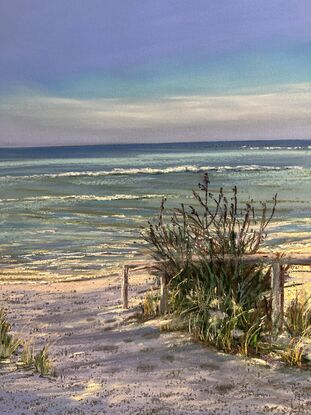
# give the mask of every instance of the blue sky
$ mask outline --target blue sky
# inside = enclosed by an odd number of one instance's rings
[[[174,0],[26,0],[0,0],[0,146],[83,144],[121,142],[143,142],[204,140],[311,138],[311,1],[271,0]]]

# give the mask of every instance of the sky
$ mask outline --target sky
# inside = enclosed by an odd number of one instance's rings
[[[0,0],[0,146],[39,146],[114,143],[278,139],[311,139],[311,0],[49,0]]]

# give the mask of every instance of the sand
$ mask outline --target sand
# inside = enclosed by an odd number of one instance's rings
[[[311,379],[310,372],[256,360],[223,354],[193,342],[187,334],[160,332],[157,319],[143,324],[133,320],[133,308],[124,313],[120,305],[120,279],[117,275],[94,280],[63,283],[1,285],[0,290],[0,301],[6,304],[9,320],[14,323],[13,331],[26,338],[32,338],[38,350],[46,342],[50,342],[50,350],[57,373],[57,378],[44,378],[29,371],[16,370],[14,365],[0,366],[0,415],[61,415],[80,414],[95,415],[174,414],[178,415],[197,414],[311,414]],[[130,297],[132,306],[138,302],[150,281],[142,274],[131,275],[131,286]]]

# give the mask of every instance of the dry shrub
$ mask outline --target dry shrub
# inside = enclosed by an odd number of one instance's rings
[[[258,251],[266,236],[267,227],[274,215],[277,201],[277,195],[272,198],[270,210],[266,202],[262,202],[259,209],[252,200],[241,204],[238,199],[238,191],[235,186],[228,196],[221,187],[216,195],[209,190],[209,175],[205,173],[203,182],[198,185],[198,191],[193,191],[194,204],[188,206],[182,205],[167,214],[164,198],[161,204],[159,216],[153,221],[149,221],[147,227],[142,230],[143,237],[149,244],[155,259],[165,260],[159,267],[159,273],[165,276],[169,284],[170,296],[169,306],[171,311],[180,316],[189,315],[189,328],[199,339],[216,344],[220,348],[229,351],[235,347],[231,332],[236,329],[242,329],[249,333],[244,351],[257,342],[271,312],[270,290],[271,272],[270,268],[262,265],[251,265],[243,263],[242,258],[245,254],[254,254]],[[211,311],[216,300],[217,305],[216,309],[227,314],[226,318],[218,322],[216,326],[210,323]]]

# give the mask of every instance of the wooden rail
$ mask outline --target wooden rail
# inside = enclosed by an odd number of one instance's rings
[[[311,266],[311,256],[303,254],[293,254],[281,256],[276,254],[257,254],[244,256],[240,259],[246,264],[266,264],[272,266],[271,291],[272,301],[272,324],[275,331],[278,332],[282,329],[284,316],[284,280],[282,271],[282,267],[288,265],[298,265]],[[150,261],[147,265],[145,261],[133,261],[123,265],[123,274],[121,290],[121,300],[124,309],[128,308],[128,297],[129,275],[130,270],[138,271],[139,270],[157,269],[161,263],[167,263],[167,261]],[[166,314],[168,311],[168,295],[167,282],[164,276],[161,276],[160,314]],[[227,261],[236,259],[233,257],[228,255],[221,259]],[[199,258],[191,258],[193,259],[199,261]]]

